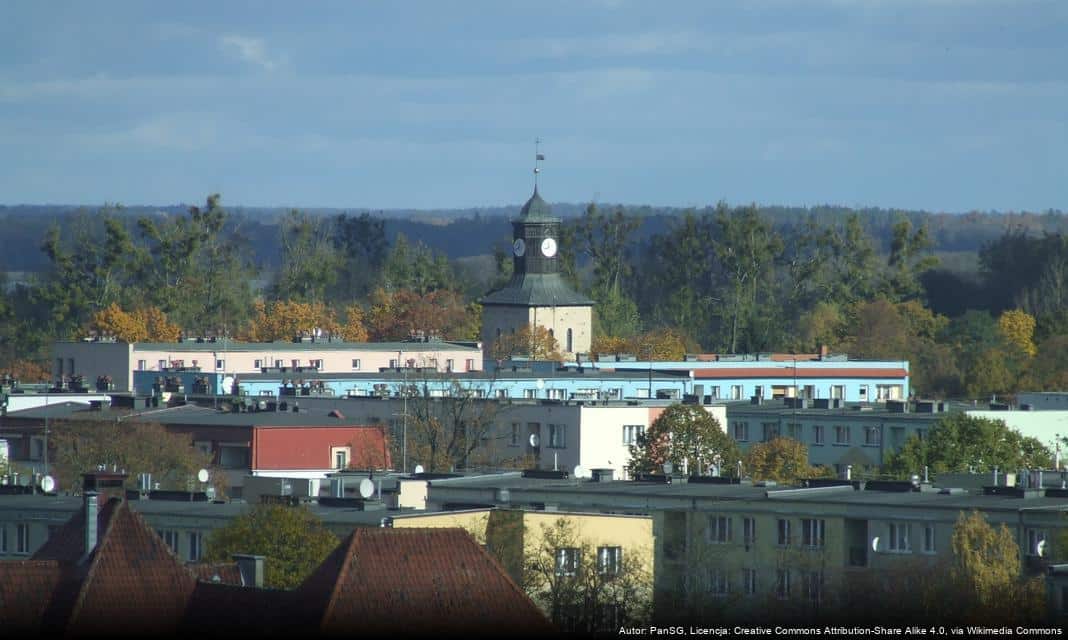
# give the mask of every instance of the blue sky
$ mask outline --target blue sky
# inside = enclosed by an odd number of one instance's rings
[[[845,0],[417,2],[47,2],[7,0],[0,13],[0,203],[87,203],[162,204],[199,201],[218,191],[226,204],[372,208],[489,206],[521,202],[530,194],[534,137],[543,139],[542,193],[551,201],[701,206],[719,201],[795,205],[834,204],[956,211],[1068,209],[1068,2],[1061,0]]]

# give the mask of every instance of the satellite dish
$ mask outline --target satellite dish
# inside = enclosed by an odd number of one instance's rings
[[[197,474],[197,478],[199,482],[203,483],[207,482],[209,478],[209,472],[205,469],[200,469]]]
[[[421,464],[417,464],[414,469],[414,473],[416,474],[420,474],[424,473],[424,468]]]
[[[1036,552],[1039,557],[1044,557],[1047,543],[1046,540],[1040,540],[1036,546]]]
[[[573,470],[573,477],[578,478],[582,478],[586,477],[586,469],[581,465],[576,465]]]
[[[361,496],[365,499],[370,498],[374,493],[374,483],[369,479],[363,479],[359,486],[359,491]]]
[[[40,483],[40,488],[46,493],[52,492],[55,488],[55,481],[53,477],[49,475],[46,475],[41,478]]]
[[[663,472],[669,475],[673,472],[674,468],[673,463],[669,462],[665,462],[663,465]]]
[[[879,541],[879,537],[877,536],[873,538],[872,543],[872,548],[873,552],[878,552]]]
[[[536,386],[540,391],[540,389],[544,389],[545,385],[545,383],[544,379],[539,378],[536,382]]]
[[[537,448],[540,443],[540,438],[538,434],[532,433],[529,437],[529,443],[531,447]]]

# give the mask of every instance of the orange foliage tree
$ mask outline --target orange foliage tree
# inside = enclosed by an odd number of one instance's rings
[[[480,329],[480,316],[477,305],[466,305],[459,293],[446,290],[437,290],[424,294],[405,289],[390,291],[379,288],[371,294],[371,306],[367,320],[370,336],[376,340],[396,340],[405,339],[418,332],[428,335],[433,334],[444,339],[459,340],[475,339]]]
[[[339,329],[339,333],[343,340],[351,342],[367,342],[369,335],[367,329],[364,323],[364,313],[362,308],[356,304],[352,304],[345,308],[344,322]]]
[[[254,342],[266,342],[280,340],[288,340],[303,333],[309,333],[317,329],[334,334],[338,334],[340,327],[334,312],[321,302],[308,303],[289,301],[273,301],[269,303],[257,301],[254,306],[254,313],[247,330],[242,338]],[[346,332],[355,332],[351,328]]]
[[[51,375],[47,366],[38,361],[23,359],[12,361],[7,368],[6,373],[16,380],[23,382],[48,381]]]
[[[127,312],[114,302],[107,307],[94,313],[90,321],[90,330],[102,335],[114,336],[117,340],[129,343],[145,341],[174,342],[179,338],[180,328],[168,320],[167,315],[156,306],[146,307]]]
[[[630,338],[625,338],[613,336],[599,336],[594,339],[591,351],[595,354],[617,354],[624,353],[631,354],[642,360],[678,361],[683,359],[686,352],[686,343],[682,335],[672,329],[658,329]]]

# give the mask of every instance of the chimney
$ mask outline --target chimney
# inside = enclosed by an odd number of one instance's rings
[[[82,560],[86,559],[93,553],[98,541],[98,494],[94,491],[85,491],[84,496],[85,528],[85,551]]]
[[[263,588],[264,584],[264,563],[265,557],[260,555],[240,554],[234,554],[232,557],[238,566],[242,582],[242,586],[258,588]]]

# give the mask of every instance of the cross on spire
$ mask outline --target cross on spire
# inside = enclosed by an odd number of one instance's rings
[[[534,173],[534,182],[535,190],[537,190],[538,182],[538,176],[540,172],[540,167],[539,162],[544,161],[546,157],[539,151],[540,147],[540,137],[535,139],[535,166],[533,171]]]

